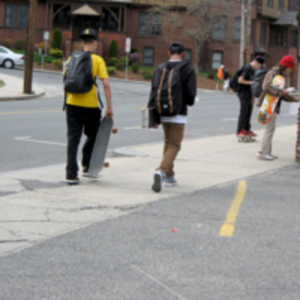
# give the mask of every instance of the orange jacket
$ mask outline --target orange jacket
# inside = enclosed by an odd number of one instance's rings
[[[220,67],[218,70],[217,74],[217,78],[221,80],[223,79],[223,69]]]

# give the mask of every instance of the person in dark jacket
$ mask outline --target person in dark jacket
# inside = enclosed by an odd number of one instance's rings
[[[281,101],[283,100],[287,102],[299,102],[300,99],[292,97],[286,89],[280,90],[276,89],[271,86],[273,79],[276,75],[281,75],[287,78],[295,66],[295,62],[292,56],[286,54],[281,60],[279,66],[272,69],[266,74],[264,78],[262,87],[263,91],[258,100],[257,106],[261,106],[266,94],[281,97],[275,108],[275,112],[272,116],[270,122],[266,125],[261,145],[261,149],[257,153],[257,158],[264,160],[273,160],[278,158],[276,155],[272,154],[272,139],[275,131],[276,121],[277,116],[275,115],[280,113]]]
[[[178,64],[182,64],[180,71],[181,88],[183,103],[182,108],[179,114],[172,116],[163,116],[158,113],[156,109],[153,109],[157,100],[156,93],[154,86],[154,81],[155,75],[154,73],[150,97],[148,104],[150,124],[149,122],[149,127],[156,128],[162,123],[164,134],[164,145],[163,158],[160,165],[154,175],[154,182],[151,188],[156,192],[160,192],[162,187],[162,182],[166,186],[174,186],[178,184],[174,176],[175,175],[174,168],[174,162],[179,151],[180,151],[183,138],[185,125],[187,122],[188,106],[194,105],[196,95],[197,91],[196,76],[194,69],[188,62],[182,61],[184,54],[184,47],[182,43],[178,42],[174,42],[169,47],[168,56],[169,54],[169,60],[165,68],[172,69]]]

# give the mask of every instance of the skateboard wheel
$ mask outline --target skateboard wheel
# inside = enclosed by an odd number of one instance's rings
[[[119,129],[115,128],[113,130],[112,128],[112,133],[115,134],[119,131],[117,130]]]
[[[107,168],[111,165],[107,162],[105,162],[104,165],[105,168]]]

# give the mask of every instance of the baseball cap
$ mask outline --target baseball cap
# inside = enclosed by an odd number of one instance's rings
[[[290,68],[294,68],[295,66],[295,62],[293,57],[289,55],[287,55],[283,57],[282,58],[280,62],[280,66],[281,65],[284,67]]]
[[[80,36],[81,39],[91,38],[97,40],[98,40],[98,35],[96,31],[96,30],[89,28],[88,28],[84,30]]]
[[[180,54],[184,52],[184,45],[180,42],[173,42],[169,47],[169,52],[172,54]]]
[[[262,56],[256,56],[255,59],[258,63],[263,64],[264,64],[265,60],[266,59]]]

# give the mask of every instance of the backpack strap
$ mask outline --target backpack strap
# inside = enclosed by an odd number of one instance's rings
[[[174,70],[176,68],[173,68],[170,72],[168,84],[168,97],[169,101],[170,113],[173,113],[173,106],[172,91],[172,81]]]
[[[163,74],[162,74],[160,82],[157,93],[157,101],[159,113],[160,115],[162,112],[161,103],[161,99],[162,87],[166,72],[167,71],[165,67],[163,70]]]

